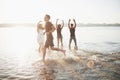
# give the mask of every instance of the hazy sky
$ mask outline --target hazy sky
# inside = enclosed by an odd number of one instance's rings
[[[67,22],[68,19],[70,18],[74,18],[78,21],[76,22],[89,23],[104,23],[102,22],[111,23],[115,23],[119,22],[120,24],[120,0],[0,0],[0,23],[5,22],[16,22],[14,23],[21,22],[30,22],[34,23],[38,21],[39,20],[43,20],[44,15],[46,14],[50,14],[51,15],[51,19],[54,23],[57,18],[63,19]]]

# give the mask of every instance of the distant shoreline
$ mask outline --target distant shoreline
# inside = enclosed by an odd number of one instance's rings
[[[86,24],[80,23],[76,25],[79,27],[100,27],[104,26],[107,27],[111,27],[115,26],[116,27],[120,27],[120,23],[109,24],[103,23],[100,24],[96,23],[88,23]],[[0,24],[0,27],[13,27],[17,25],[18,27],[18,25],[21,26],[27,26],[32,27],[37,25],[38,24],[30,23],[22,23],[14,24],[10,23],[8,24]],[[67,27],[67,23],[65,23],[65,27]],[[54,25],[55,25],[55,24],[54,23]]]

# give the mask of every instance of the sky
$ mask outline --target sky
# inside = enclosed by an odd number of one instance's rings
[[[71,19],[75,18],[78,24],[79,23],[120,23],[120,0],[0,0],[0,23],[35,23],[42,19],[43,22],[44,16],[45,14],[49,14],[51,17],[51,21],[54,23],[58,17],[61,20],[65,20],[63,21],[67,22],[69,18]]]

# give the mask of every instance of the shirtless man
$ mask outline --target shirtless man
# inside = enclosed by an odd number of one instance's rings
[[[70,51],[71,49],[71,41],[74,40],[75,46],[74,48],[77,50],[78,49],[76,39],[75,33],[76,23],[75,19],[73,19],[74,23],[73,25],[72,23],[70,24],[71,19],[69,19],[68,24],[68,26],[70,31],[70,35],[69,46]]]
[[[59,43],[61,43],[62,48],[63,46],[63,39],[62,41],[63,37],[61,33],[62,30],[64,26],[64,21],[62,19],[62,25],[57,23],[59,22],[58,21],[59,19],[56,20],[56,24],[57,36],[57,44],[59,48]]]
[[[45,63],[46,49],[50,47],[52,51],[53,50],[60,51],[63,53],[64,53],[64,56],[66,51],[67,50],[58,49],[60,48],[55,48],[53,42],[53,37],[52,32],[56,31],[55,30],[55,27],[53,25],[49,20],[50,20],[50,15],[45,15],[44,19],[45,23],[45,28],[46,40],[45,45],[43,49],[43,62]]]

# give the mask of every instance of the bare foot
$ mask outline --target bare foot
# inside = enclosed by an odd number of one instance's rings
[[[78,47],[76,46],[73,48],[76,50],[78,50]]]
[[[66,50],[61,51],[65,54],[63,55],[66,56],[65,52],[66,54]]]
[[[45,60],[43,58],[43,62],[45,65]]]

